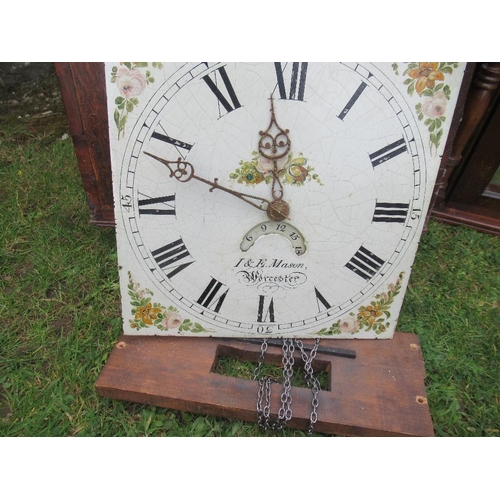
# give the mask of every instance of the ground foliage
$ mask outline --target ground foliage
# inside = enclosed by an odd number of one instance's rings
[[[89,225],[89,214],[66,121],[55,76],[26,84],[15,91],[0,91],[3,112],[0,122],[0,436],[267,436],[255,424],[100,398],[95,394],[94,383],[120,334],[120,310],[115,237],[112,229],[95,228]],[[426,385],[436,436],[496,436],[500,431],[499,379],[500,317],[500,244],[497,238],[466,229],[431,222],[417,257],[398,329],[419,334],[427,370]],[[229,375],[250,377],[254,368],[235,363],[217,367]],[[287,429],[270,435],[303,436],[302,432]]]

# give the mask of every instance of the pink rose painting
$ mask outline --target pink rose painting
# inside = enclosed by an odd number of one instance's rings
[[[265,176],[269,174],[273,171],[274,167],[274,160],[268,159],[263,156],[259,156],[256,168],[259,172]],[[286,157],[277,160],[277,166],[278,170],[281,170],[287,161]]]
[[[358,331],[360,326],[356,316],[349,316],[340,321],[339,328],[341,332],[346,333],[353,333]]]
[[[287,156],[278,159],[276,163],[279,177],[282,183],[298,186],[304,185],[306,181],[315,181],[322,185],[319,175],[314,172],[314,167],[308,165],[308,160],[303,157],[302,153],[295,154],[291,152]],[[229,178],[239,183],[243,183],[249,185],[255,185],[264,182],[270,184],[273,178],[274,160],[267,159],[254,150],[252,159],[248,161],[240,160],[240,167],[229,174]]]
[[[136,69],[129,69],[124,67],[118,69],[116,77],[116,84],[121,95],[128,99],[135,96],[142,94],[147,84],[146,76]]]
[[[115,100],[116,108],[114,114],[114,119],[118,132],[118,139],[125,135],[125,128],[129,114],[139,105],[139,101],[138,97],[142,95],[147,85],[155,81],[150,70],[148,68],[150,63],[153,68],[158,69],[162,69],[162,63],[121,62],[120,67],[114,66],[111,72],[111,82],[116,84],[119,94]]]
[[[183,321],[182,317],[177,313],[173,311],[169,310],[165,313],[165,318],[163,319],[162,324],[166,329],[178,329],[182,325]]]
[[[425,115],[432,118],[437,118],[443,116],[446,110],[447,98],[443,92],[439,91],[428,97],[427,97],[422,104],[422,110]]]

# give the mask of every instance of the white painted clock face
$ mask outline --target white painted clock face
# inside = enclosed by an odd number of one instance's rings
[[[130,67],[122,73],[122,86],[109,86],[110,103],[115,106],[112,151],[125,332],[133,334],[240,336],[282,336],[391,337],[422,227],[422,216],[429,202],[429,160],[416,120],[406,98],[383,72],[369,64],[257,63],[165,63],[150,70],[155,82],[145,82]],[[278,162],[284,198],[290,208],[289,220],[273,221],[262,211],[239,198],[195,179],[183,183],[170,176],[170,170],[145,152],[173,162],[180,158],[192,164],[196,175],[242,193],[271,200],[272,163],[258,154],[259,132],[267,129],[271,119],[271,94],[278,126],[289,130],[290,152]]]

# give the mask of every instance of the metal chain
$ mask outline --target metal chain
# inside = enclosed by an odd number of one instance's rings
[[[254,375],[253,379],[258,380],[259,386],[257,400],[257,405],[258,423],[260,427],[266,428],[265,422],[264,409],[262,405],[264,393],[265,393],[265,382],[264,378],[260,377],[261,368],[264,361],[265,354],[268,348],[267,339],[263,339],[261,346],[261,353],[258,362],[258,364],[254,371]],[[267,393],[266,396],[267,399]]]
[[[283,391],[280,398],[281,402],[281,406],[278,412],[278,419],[271,423],[270,419],[271,405],[271,384],[281,382],[277,379],[269,376],[261,377],[261,371],[264,358],[268,348],[267,339],[263,339],[261,346],[261,352],[256,369],[254,371],[254,380],[258,380],[259,385],[257,399],[257,403],[258,425],[265,429],[281,430],[292,417],[292,413],[291,380],[293,375],[294,353],[294,346],[292,341],[288,339],[284,340],[282,348],[283,355],[282,359],[283,365]]]
[[[318,417],[319,398],[318,398],[320,387],[320,383],[318,379],[314,374],[314,371],[312,367],[313,360],[315,359],[319,345],[319,338],[317,338],[309,356],[305,351],[302,341],[297,338],[296,342],[301,352],[301,356],[304,363],[305,378],[307,386],[311,388],[312,392],[312,411],[310,415],[310,421],[308,429],[308,434],[313,435],[314,426],[317,421]]]
[[[291,381],[293,376],[294,354],[294,344],[292,339],[284,339],[282,348],[283,354],[282,362],[283,364],[283,391],[281,395],[281,406],[278,412],[278,419],[272,428],[281,430],[292,417],[292,410]]]
[[[258,360],[258,364],[254,371],[254,375],[253,380],[257,380],[260,375],[262,365],[264,361],[265,354],[267,350],[268,346],[267,340],[268,339],[264,338],[261,345],[261,352],[260,356]]]
[[[266,429],[281,430],[292,417],[292,408],[291,381],[293,376],[293,372],[295,345],[299,348],[304,365],[305,379],[307,386],[311,388],[312,392],[312,410],[307,434],[312,435],[315,423],[317,422],[319,401],[318,397],[320,388],[320,383],[315,375],[312,366],[313,361],[316,356],[319,344],[319,338],[317,338],[309,356],[307,354],[301,340],[283,339],[282,351],[283,375],[283,391],[280,398],[281,405],[278,411],[278,419],[271,423],[270,419],[271,403],[271,387],[272,383],[281,383],[276,378],[268,376],[261,377],[261,371],[265,356],[268,346],[267,339],[263,339],[261,346],[261,352],[257,366],[254,371],[254,375],[253,379],[258,381],[257,410],[259,427]]]

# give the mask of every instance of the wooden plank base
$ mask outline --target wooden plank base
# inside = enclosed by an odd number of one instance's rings
[[[260,345],[213,338],[121,336],[94,386],[100,396],[221,417],[257,421],[256,404],[258,385],[256,381],[221,375],[213,372],[218,357],[227,357],[256,362],[260,354]],[[355,360],[318,353],[313,369],[328,372],[330,386],[319,392],[319,416],[314,430],[320,433],[353,436],[433,436],[433,428],[424,385],[425,369],[419,341],[415,334],[397,333],[392,340],[322,340],[320,345],[356,350]],[[307,430],[311,409],[311,389],[292,387],[293,416],[288,425],[293,428]],[[269,346],[265,362],[271,364],[281,364],[281,348]],[[280,404],[281,386],[273,385],[271,412],[274,419]],[[301,363],[300,356],[296,353],[296,365]]]

